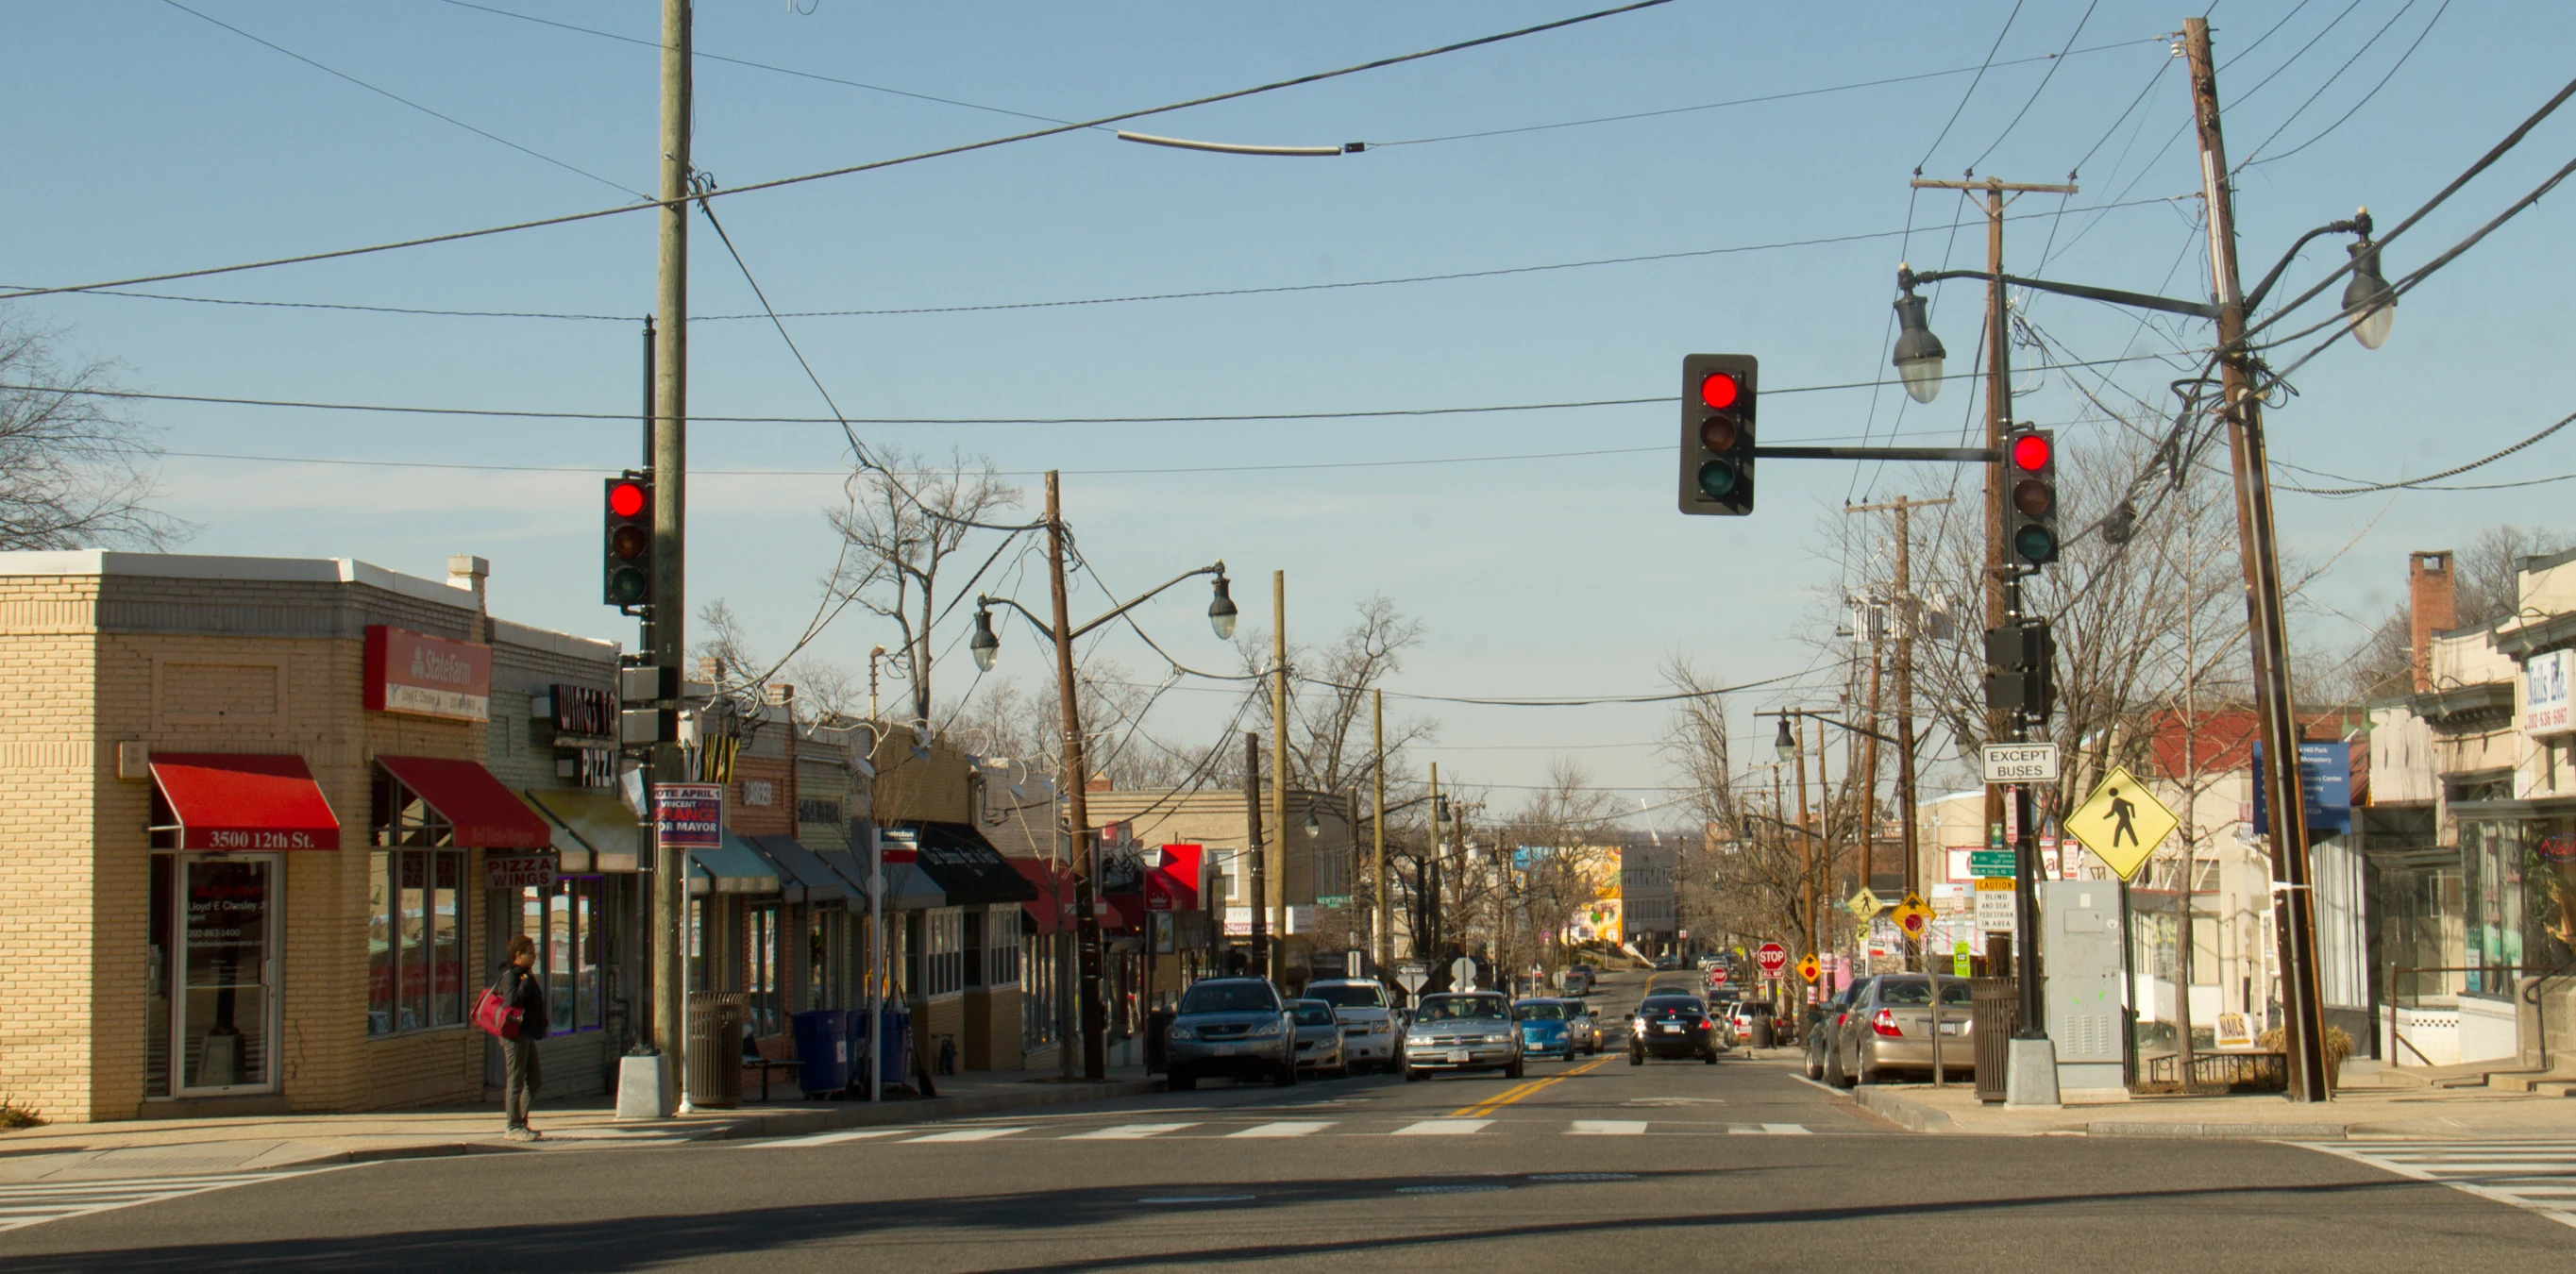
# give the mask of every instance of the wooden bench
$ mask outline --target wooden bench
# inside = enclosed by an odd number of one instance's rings
[[[801,1074],[801,1063],[797,1060],[792,1037],[784,1033],[754,1039],[757,1061],[746,1059],[746,1069],[758,1071],[761,1087],[760,1101],[770,1101],[770,1083],[773,1073],[781,1073],[792,1081]]]

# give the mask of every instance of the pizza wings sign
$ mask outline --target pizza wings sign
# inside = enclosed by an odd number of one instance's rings
[[[384,625],[369,625],[365,631],[364,676],[364,706],[369,710],[467,721],[488,721],[492,662],[490,645],[447,639]]]

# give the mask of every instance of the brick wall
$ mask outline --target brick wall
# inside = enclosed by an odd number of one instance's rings
[[[138,864],[126,897],[103,897],[92,888],[95,865],[88,841],[98,791],[114,767],[113,747],[100,757],[93,704],[95,625],[98,582],[95,578],[0,577],[0,698],[11,710],[0,718],[0,1097],[56,1121],[97,1118],[90,1077],[102,1058],[141,1058],[140,934],[116,944],[129,911],[140,920],[144,878]],[[113,958],[132,963],[136,992],[120,1013],[92,984],[98,961]]]

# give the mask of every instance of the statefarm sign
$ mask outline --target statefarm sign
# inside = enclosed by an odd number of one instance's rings
[[[365,629],[364,706],[370,710],[466,721],[488,721],[492,662],[490,645],[447,639],[384,625],[370,625]]]

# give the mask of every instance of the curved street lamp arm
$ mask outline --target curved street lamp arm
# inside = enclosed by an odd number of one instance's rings
[[[2299,253],[2313,240],[2328,234],[2358,232],[2366,241],[2371,233],[2366,211],[2361,217],[2333,222],[2309,231],[2299,237],[2280,260],[2244,298],[2244,307],[2249,314],[2258,308],[2265,297]]]
[[[1003,606],[1019,613],[1051,644],[1055,639],[1055,633],[1050,625],[1011,598],[992,596],[978,593],[976,600],[979,608],[988,608],[995,605]]]
[[[1197,576],[1208,575],[1224,575],[1225,564],[1220,560],[1212,565],[1190,570],[1092,620],[1073,629],[1070,637],[1077,638],[1113,620],[1170,588]]]
[[[2218,307],[2204,302],[2186,301],[2121,290],[2055,282],[2027,277],[1974,270],[1944,270],[1917,274],[1909,269],[1900,269],[1899,288],[1909,290],[1918,284],[1965,278],[1992,281],[2048,292],[2213,320],[2218,316]]]

